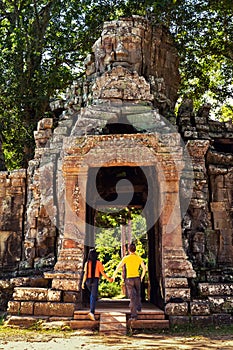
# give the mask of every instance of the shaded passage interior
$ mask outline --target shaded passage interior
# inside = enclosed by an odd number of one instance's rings
[[[87,223],[85,249],[85,261],[90,247],[96,246],[96,238],[100,229],[104,229],[104,224],[99,222],[100,213],[106,213],[114,216],[121,226],[123,232],[120,237],[121,242],[121,254],[125,255],[127,251],[127,246],[133,235],[129,234],[129,227],[127,227],[127,221],[124,213],[137,212],[145,222],[145,235],[141,239],[144,248],[146,253],[146,259],[148,266],[148,277],[142,285],[142,299],[162,307],[163,303],[162,297],[160,291],[161,269],[161,255],[158,220],[159,202],[159,190],[155,168],[152,166],[143,167],[135,166],[108,166],[99,168],[90,168],[88,174],[86,220]],[[96,186],[92,186],[95,182]]]

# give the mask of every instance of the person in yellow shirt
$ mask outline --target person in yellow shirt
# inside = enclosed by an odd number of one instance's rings
[[[130,320],[134,320],[137,319],[137,312],[141,310],[141,282],[145,275],[146,271],[146,267],[144,263],[142,258],[136,253],[136,247],[134,243],[130,243],[128,251],[129,251],[129,255],[125,256],[118,265],[113,275],[113,280],[114,280],[119,270],[125,265],[126,267],[126,277],[125,282],[130,301],[129,308],[130,306],[131,316]],[[140,266],[142,269],[142,273],[140,278],[139,271]]]

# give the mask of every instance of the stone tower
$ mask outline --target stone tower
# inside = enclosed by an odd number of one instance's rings
[[[41,239],[53,235],[52,221],[61,231],[58,258],[53,271],[45,274],[46,278],[51,278],[53,289],[73,290],[80,294],[80,281],[85,254],[90,246],[94,246],[95,229],[94,220],[95,214],[100,208],[141,206],[147,222],[149,252],[150,298],[163,304],[163,298],[167,301],[174,295],[190,299],[190,291],[187,279],[195,276],[195,272],[188,260],[182,244],[182,237],[179,190],[182,171],[186,168],[182,141],[176,129],[161,113],[170,115],[176,102],[179,83],[178,56],[167,29],[162,26],[151,27],[147,20],[140,17],[133,17],[105,24],[100,39],[93,45],[93,54],[89,55],[86,61],[86,78],[83,83],[72,88],[82,91],[81,109],[76,113],[73,98],[67,103],[72,113],[67,119],[61,122],[49,144],[49,149],[42,149],[38,154],[40,158],[39,173],[40,181],[40,210],[37,221],[41,223]],[[25,251],[29,261],[35,261],[36,247],[32,245],[35,229],[30,226],[25,238]],[[54,160],[58,132],[64,129],[69,122],[71,125],[69,134],[63,137],[56,168]],[[34,213],[34,200],[28,206],[28,213]],[[118,200],[109,203],[109,198],[119,193]],[[127,181],[133,186],[134,194],[130,201],[131,189]],[[117,178],[120,179],[117,190]],[[121,178],[122,170],[125,175]],[[46,227],[46,220],[50,227]]]

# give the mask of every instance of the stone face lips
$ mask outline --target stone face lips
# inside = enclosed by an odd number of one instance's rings
[[[150,84],[146,82],[144,77],[139,76],[137,72],[130,72],[126,69],[120,66],[119,67],[115,67],[109,72],[104,73],[101,77],[97,78],[95,83],[93,86],[93,99],[118,99],[132,101],[146,101],[151,102],[154,98],[150,91]]]

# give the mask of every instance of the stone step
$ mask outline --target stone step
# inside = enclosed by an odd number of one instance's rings
[[[49,318],[48,317],[44,317],[42,316],[39,318],[35,316],[10,316],[7,320],[4,325],[7,326],[12,327],[10,326],[15,326],[23,328],[29,328],[36,324],[39,320],[46,322],[47,322]]]
[[[80,320],[80,321],[83,320],[89,320],[88,313],[88,311],[84,311],[80,310],[81,311],[75,311],[74,314],[73,319],[77,321]],[[100,317],[100,313],[96,312],[95,313],[95,319],[99,321]]]
[[[165,329],[169,328],[169,320],[165,320],[165,316],[158,318],[152,318],[154,317],[158,317],[158,315],[149,315],[145,315],[142,319],[142,315],[138,315],[138,319],[133,321],[129,321],[129,314],[122,313],[116,312],[95,313],[96,321],[92,321],[88,319],[88,313],[83,311],[79,313],[75,312],[74,319],[70,323],[71,329],[80,329],[85,328],[89,329],[94,328],[99,328],[99,332],[103,334],[126,334],[128,328],[135,329]]]
[[[69,325],[72,330],[81,329],[98,329],[99,327],[99,320],[94,321],[88,320],[71,320],[69,323]]]
[[[74,303],[57,302],[35,301],[23,301],[19,300],[19,301],[15,300],[17,301],[9,301],[8,304],[8,314],[15,315],[29,315],[38,317],[40,316],[69,317],[73,317],[75,307]]]
[[[127,324],[128,328],[137,329],[165,329],[169,328],[169,320],[140,320],[136,319],[138,320],[128,321]]]
[[[164,312],[159,313],[155,313],[151,312],[149,313],[141,311],[142,312],[138,312],[138,314],[137,319],[140,320],[163,320],[165,319],[165,315]]]
[[[38,316],[22,315],[18,316],[14,315],[9,316],[5,324],[7,326],[16,326],[24,328],[28,328],[34,326],[38,321],[42,321],[48,325],[53,322],[59,324],[61,323],[66,326],[71,328],[72,330],[79,329],[97,329],[100,333],[105,334],[126,334],[128,328],[135,329],[139,328],[144,329],[156,328],[158,329],[169,328],[169,321],[164,319],[152,319],[154,318],[146,319],[138,319],[133,321],[129,320],[129,316],[125,313],[112,311],[113,312],[106,312],[94,315],[97,320],[93,321],[88,318],[88,311],[80,311],[79,314],[73,317],[63,317],[36,315]],[[78,319],[74,318],[79,317]]]
[[[138,312],[138,320],[161,320],[165,319],[165,315],[163,311],[158,312],[144,311],[140,311],[142,312]],[[81,310],[77,310],[75,311],[74,312],[74,320],[87,320],[88,318],[88,311]],[[96,320],[99,320],[102,313],[105,313],[114,312],[112,309],[111,311],[106,308],[105,310],[100,310],[102,311],[96,310],[95,312],[95,316]],[[130,312],[125,312],[117,310],[115,311],[120,312],[126,315],[127,319],[130,318]]]
[[[126,315],[125,313],[117,312],[107,312],[105,313],[101,313],[100,315],[100,319],[99,330],[100,334],[106,334],[104,335],[111,334],[126,335],[127,331],[127,326]]]
[[[106,306],[106,303],[104,304],[105,308],[96,309],[95,314],[95,319],[99,326],[99,332],[103,334],[120,334],[118,335],[126,334],[128,328],[149,328],[156,328],[160,329],[165,328],[169,328],[169,321],[165,319],[165,315],[163,311],[159,309],[152,310],[150,309],[146,309],[138,313],[138,319],[134,321],[130,321],[130,313],[128,309],[128,302],[119,304],[122,308],[117,308],[118,304],[114,302],[114,309],[113,304],[111,309]],[[86,328],[95,328],[96,323],[90,324],[94,321],[90,321],[88,317],[88,310],[75,310],[74,315],[74,321],[71,322],[71,329]]]

